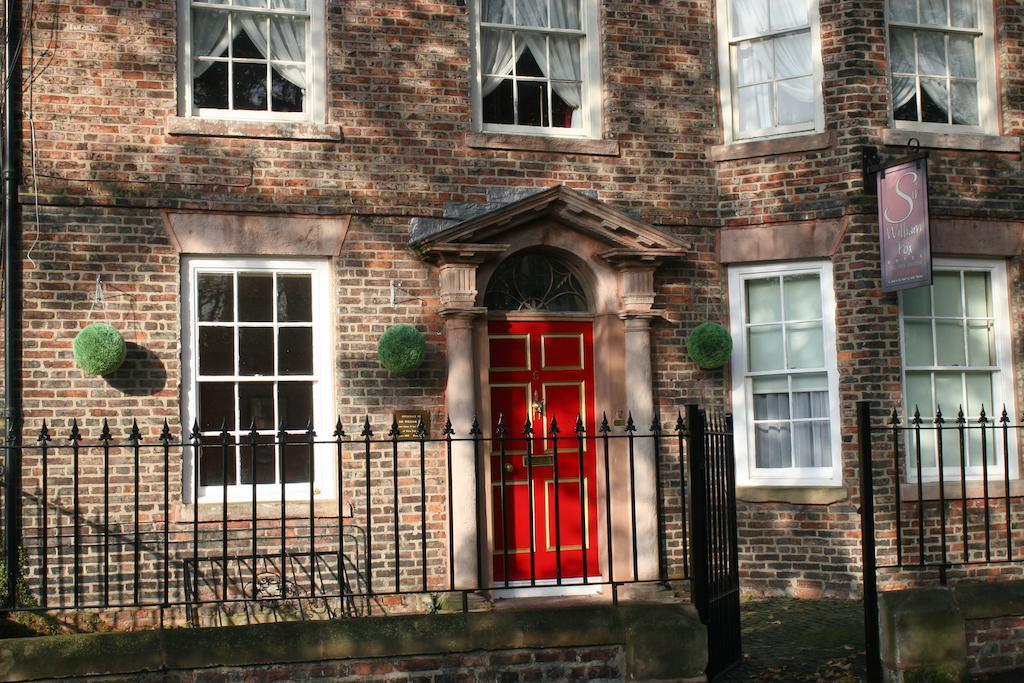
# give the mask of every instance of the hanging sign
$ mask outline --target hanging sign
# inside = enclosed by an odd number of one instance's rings
[[[881,283],[883,291],[894,291],[932,284],[932,273],[927,180],[927,158],[921,157],[880,169],[877,174],[877,187],[881,256]]]

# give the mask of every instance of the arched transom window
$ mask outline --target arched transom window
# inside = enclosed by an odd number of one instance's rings
[[[487,308],[498,311],[583,312],[589,311],[587,296],[580,280],[564,262],[550,255],[532,252],[513,256],[505,260],[497,267],[487,287],[484,303]]]

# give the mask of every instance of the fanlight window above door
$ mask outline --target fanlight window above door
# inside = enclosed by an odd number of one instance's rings
[[[549,255],[538,253],[528,253],[508,258],[497,267],[488,285],[484,302],[487,308],[498,311],[581,312],[590,311],[583,286],[577,277],[565,263]]]

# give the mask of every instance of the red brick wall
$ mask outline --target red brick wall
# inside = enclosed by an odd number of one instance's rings
[[[825,121],[837,142],[829,149],[714,163],[708,149],[721,142],[715,46],[715,8],[713,2],[601,2],[605,136],[619,141],[620,156],[477,149],[464,144],[469,127],[467,10],[455,1],[382,5],[366,0],[328,2],[328,120],[345,131],[341,142],[168,135],[165,120],[176,113],[174,3],[88,0],[74,3],[35,2],[32,35],[22,55],[31,72],[24,100],[33,120],[35,178],[26,171],[23,191],[25,230],[25,412],[29,442],[44,417],[65,438],[71,414],[94,439],[104,416],[122,436],[135,416],[150,440],[166,416],[177,434],[181,391],[179,259],[163,232],[160,208],[355,215],[341,258],[335,259],[335,406],[351,435],[364,414],[381,426],[395,407],[431,410],[435,432],[443,421],[444,352],[433,271],[406,247],[409,218],[440,215],[444,201],[482,201],[489,187],[547,187],[557,183],[590,191],[693,243],[693,254],[658,271],[659,301],[667,316],[654,327],[656,395],[665,421],[687,402],[727,405],[729,371],[701,371],[686,357],[683,342],[695,323],[726,318],[725,270],[714,255],[718,227],[844,217],[849,226],[833,259],[836,293],[845,501],[827,506],[747,503],[740,510],[741,564],[746,587],[754,591],[845,594],[856,589],[859,561],[854,401],[876,400],[878,418],[901,398],[896,297],[879,292],[873,200],[861,196],[859,146],[879,146],[888,117],[883,2],[821,2]],[[933,216],[1015,220],[1024,212],[1024,179],[1017,154],[934,150],[930,164]],[[72,364],[69,343],[90,311],[95,275],[108,282],[106,314],[123,325],[133,346],[128,367],[112,381],[85,377]],[[996,2],[1003,134],[1018,135],[1024,130],[1021,11],[1016,3]],[[375,340],[393,322],[412,322],[428,335],[428,361],[412,378],[397,380],[376,365]],[[387,306],[389,280],[401,279],[411,302]],[[1021,310],[1020,266],[1012,264],[1013,311]],[[440,495],[439,460],[433,459],[430,495]],[[35,228],[33,193],[38,188],[41,225]],[[38,476],[28,474],[26,488],[38,490]],[[882,155],[893,158],[903,151],[889,146]]]
[[[1024,617],[1015,616],[984,619],[974,619],[966,621],[968,657],[969,670],[976,674],[1015,670],[1024,667]]]

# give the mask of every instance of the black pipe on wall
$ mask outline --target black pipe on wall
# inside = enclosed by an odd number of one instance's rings
[[[5,112],[3,130],[3,204],[4,236],[3,247],[4,269],[4,394],[7,435],[5,459],[4,532],[7,599],[10,606],[14,606],[17,596],[20,536],[20,451],[21,389],[20,384],[21,346],[20,331],[21,304],[20,223],[18,190],[20,178],[22,77],[20,63],[22,36],[20,0],[8,0],[5,4]]]

